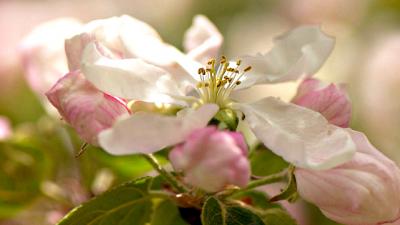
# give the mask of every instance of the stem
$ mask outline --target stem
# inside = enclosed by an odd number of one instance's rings
[[[282,170],[284,171],[278,173],[267,176],[257,180],[251,181],[245,188],[241,189],[237,192],[236,193],[240,192],[244,192],[255,188],[261,186],[277,182],[284,180],[288,173],[288,171],[286,170]]]
[[[187,192],[186,188],[178,182],[178,180],[164,169],[159,163],[157,159],[151,154],[142,154],[142,155],[153,167],[177,192],[182,193]]]

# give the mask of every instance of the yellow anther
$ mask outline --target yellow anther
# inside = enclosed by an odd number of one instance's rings
[[[232,72],[236,71],[235,70],[234,68],[229,68],[231,67],[227,68],[227,71]]]
[[[245,68],[244,71],[245,72],[247,72],[251,70],[252,68],[253,67],[249,66]]]
[[[226,62],[226,57],[225,56],[221,56],[220,64],[221,62],[221,64],[225,64]]]
[[[205,87],[209,87],[209,83],[205,83],[204,85]]]
[[[236,61],[236,65],[239,66],[240,66],[241,62],[240,58],[239,60]]]
[[[228,76],[224,76],[225,81],[226,80],[229,80],[229,77]]]
[[[236,85],[240,85],[241,83],[241,81],[236,81],[235,83]]]
[[[211,72],[213,70],[211,68],[207,68],[206,70],[207,72]]]
[[[198,82],[196,86],[198,87],[196,88],[202,88],[202,82]]]
[[[206,63],[209,65],[214,65],[215,63],[215,59],[211,59]]]
[[[239,73],[239,69],[238,71],[237,69],[233,72],[238,73]]]

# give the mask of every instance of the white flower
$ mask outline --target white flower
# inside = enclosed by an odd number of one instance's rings
[[[334,39],[325,35],[318,27],[312,26],[299,27],[277,38],[274,46],[268,53],[241,57],[241,61],[229,62],[223,56],[220,61],[213,59],[204,66],[193,59],[199,59],[190,55],[198,47],[203,47],[201,59],[208,52],[215,54],[215,41],[209,41],[208,47],[214,49],[209,51],[202,45],[213,36],[214,29],[199,28],[198,26],[213,26],[207,19],[208,23],[194,23],[191,34],[185,37],[204,41],[187,41],[190,51],[187,55],[164,43],[159,39],[152,39],[154,45],[159,47],[156,52],[153,47],[148,50],[158,58],[169,59],[175,67],[182,68],[178,74],[171,73],[170,67],[166,68],[147,56],[145,48],[139,48],[142,44],[147,46],[149,39],[140,39],[138,34],[135,39],[122,38],[123,46],[134,46],[135,56],[143,55],[147,57],[115,58],[106,57],[99,49],[101,42],[88,44],[83,53],[81,64],[82,71],[86,78],[99,89],[114,96],[132,100],[179,105],[185,109],[179,112],[177,117],[167,116],[144,112],[135,113],[127,118],[122,118],[111,128],[99,133],[99,143],[104,149],[113,154],[149,153],[157,151],[162,148],[182,142],[193,129],[204,127],[220,108],[231,108],[243,114],[245,119],[259,140],[274,152],[289,162],[299,167],[315,169],[328,169],[349,160],[355,152],[355,146],[349,134],[344,130],[331,124],[319,113],[290,103],[286,103],[274,97],[268,97],[252,103],[239,103],[230,98],[231,93],[254,85],[289,81],[312,75],[318,70],[330,53],[334,45]],[[134,32],[140,34],[140,28]],[[205,33],[208,38],[201,37]]]

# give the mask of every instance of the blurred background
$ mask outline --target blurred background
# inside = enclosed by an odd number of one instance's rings
[[[95,19],[127,14],[149,23],[160,33],[164,40],[182,49],[183,34],[196,14],[204,14],[213,21],[224,36],[223,55],[232,56],[265,52],[271,47],[273,37],[300,24],[320,24],[325,32],[336,37],[336,46],[330,58],[316,76],[324,81],[346,83],[354,106],[351,128],[365,132],[375,146],[400,165],[400,1],[394,0],[227,0],[206,1],[186,0],[85,0],[0,0],[0,116],[0,171],[0,225],[42,225],[53,224],[74,206],[114,185],[149,172],[151,168],[145,161],[136,156],[122,157],[113,157],[98,149],[90,147],[82,157],[75,159],[74,154],[82,143],[72,130],[60,126],[59,120],[49,115],[45,101],[30,77],[23,73],[23,58],[19,53],[22,39],[41,23],[55,18],[70,17],[85,22]],[[301,202],[290,209],[302,225],[331,225],[337,224],[324,218],[316,208]],[[290,99],[296,91],[297,83],[257,86],[258,96],[246,96],[250,99],[262,95],[278,95],[285,99]],[[163,161],[163,154],[158,157]]]

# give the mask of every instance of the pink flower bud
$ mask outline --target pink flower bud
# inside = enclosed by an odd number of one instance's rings
[[[292,102],[296,104],[310,109],[319,112],[332,124],[342,127],[348,127],[351,115],[351,103],[346,92],[342,86],[333,84],[327,85],[323,85],[319,80],[310,78],[303,81],[299,87],[296,95],[293,99]]]
[[[209,192],[214,192],[222,190],[225,186],[230,184],[242,187],[248,184],[250,176],[250,167],[247,158],[247,147],[241,134],[236,132],[220,131],[214,126],[211,126],[194,131],[188,138],[185,143],[176,146],[169,154],[169,158],[174,168],[185,173],[185,181],[193,186],[201,188]]]
[[[78,70],[67,74],[56,83],[51,90],[46,93],[49,100],[57,109],[65,121],[71,125],[75,129],[82,139],[91,144],[97,145],[97,134],[101,131],[112,126],[116,118],[129,112],[126,106],[123,102],[116,98],[106,94],[98,90],[89,82],[88,82]]]
[[[340,223],[351,225],[373,225],[393,222],[399,219],[400,215],[400,169],[389,159],[382,154],[373,146],[369,142],[364,134],[348,129],[357,147],[357,151],[352,160],[335,168],[323,171],[315,171],[297,168],[295,172],[299,194],[306,200],[318,206],[327,217]]]

